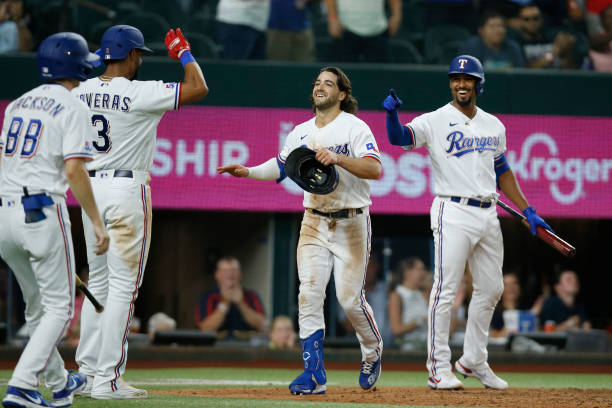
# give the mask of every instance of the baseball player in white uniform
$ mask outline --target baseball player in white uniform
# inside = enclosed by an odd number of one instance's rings
[[[396,110],[403,104],[392,89],[382,105],[387,111],[387,131],[390,142],[407,150],[423,146],[427,147],[432,164],[436,196],[431,207],[430,215],[435,247],[435,261],[434,280],[428,307],[428,385],[433,389],[460,389],[464,386],[451,371],[451,353],[448,343],[452,304],[463,276],[467,261],[473,277],[473,293],[469,308],[463,355],[454,365],[458,373],[478,379],[488,388],[504,389],[508,386],[507,382],[496,376],[487,363],[487,348],[488,332],[493,312],[503,290],[502,266],[503,258],[503,241],[496,210],[496,183],[506,196],[524,211],[534,235],[536,224],[551,229],[535,212],[521,192],[516,179],[505,158],[506,142],[505,128],[499,120],[476,106],[476,96],[482,94],[485,81],[484,71],[478,59],[468,55],[460,55],[452,61],[448,72],[453,100],[435,111],[417,117],[402,127]]]
[[[25,316],[29,340],[9,381],[6,395],[2,402],[5,407],[66,407],[72,404],[74,392],[86,386],[87,378],[79,373],[67,373],[56,346],[65,334],[74,311],[75,293],[75,265],[70,221],[65,201],[68,185],[91,221],[93,238],[91,249],[99,255],[108,249],[109,239],[96,205],[84,162],[93,158],[90,139],[92,134],[87,109],[70,94],[70,90],[87,77],[98,57],[89,52],[84,38],[74,33],[57,33],[44,40],[38,50],[37,59],[41,77],[49,81],[33,89],[9,104],[6,108],[0,140],[0,255],[13,271],[21,289],[26,305]],[[37,389],[42,378],[53,393],[53,402],[45,400]]]
[[[227,172],[237,177],[247,177],[260,180],[284,179],[284,162],[293,150],[304,145],[316,150],[316,159],[325,165],[334,164],[339,173],[339,183],[336,190],[326,195],[312,194],[305,191],[303,204],[305,208],[297,251],[297,262],[300,284],[298,300],[299,308],[299,335],[301,340],[305,370],[289,386],[292,394],[317,394],[326,392],[326,384],[323,353],[323,343],[325,327],[323,309],[326,288],[333,268],[337,298],[356,331],[362,350],[362,365],[359,382],[363,389],[371,389],[379,377],[383,343],[370,306],[366,301],[363,288],[370,249],[371,228],[369,215],[370,195],[369,179],[376,179],[381,175],[382,165],[375,138],[366,123],[356,117],[357,103],[351,95],[351,84],[345,74],[337,67],[322,68],[314,83],[311,99],[315,113],[313,118],[299,125],[288,135],[284,146],[279,155],[258,166],[249,168],[235,164],[218,168],[219,173]]]
[[[127,340],[136,298],[143,279],[151,235],[151,202],[149,182],[149,171],[152,165],[156,139],[157,126],[165,112],[202,99],[208,91],[201,69],[191,54],[189,44],[179,30],[170,30],[165,38],[170,57],[181,60],[186,74],[182,83],[165,83],[161,81],[136,81],[135,77],[141,64],[143,51],[150,51],[145,45],[142,34],[137,28],[120,24],[107,29],[101,40],[101,49],[97,51],[106,65],[104,74],[84,82],[72,92],[90,109],[90,125],[97,131],[92,140],[94,159],[88,166],[94,193],[110,235],[110,249],[107,255],[94,254],[92,244],[94,240],[91,222],[83,218],[88,254],[90,291],[105,307],[104,312],[98,315],[89,300],[83,303],[80,338],[76,358],[80,372],[88,376],[90,385],[80,393],[96,399],[118,399],[147,398],[147,392],[130,386],[121,378],[126,366],[128,345]]]

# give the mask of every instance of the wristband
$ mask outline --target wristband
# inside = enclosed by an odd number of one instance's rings
[[[189,50],[185,50],[180,57],[180,61],[184,68],[187,64],[188,64],[192,62],[196,62],[195,58],[194,58]]]
[[[225,303],[221,302],[217,305],[217,309],[221,310],[223,312],[227,312],[228,308],[228,307]]]

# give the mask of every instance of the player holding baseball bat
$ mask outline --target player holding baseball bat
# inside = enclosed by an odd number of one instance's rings
[[[476,98],[483,93],[485,77],[481,62],[473,56],[461,55],[452,60],[448,72],[452,101],[435,111],[418,116],[409,123],[402,126],[397,111],[403,103],[392,89],[382,104],[386,111],[387,133],[391,144],[401,146],[407,150],[426,145],[431,159],[435,182],[435,197],[431,209],[431,224],[435,246],[435,260],[434,281],[429,303],[428,320],[429,329],[427,366],[429,373],[428,384],[431,389],[458,389],[464,386],[452,372],[450,348],[448,344],[452,302],[455,298],[467,261],[473,276],[473,294],[469,307],[463,356],[455,362],[455,370],[462,375],[478,378],[487,388],[504,389],[508,387],[507,382],[496,376],[487,363],[487,348],[488,332],[493,312],[503,290],[502,266],[503,260],[503,241],[496,209],[496,184],[509,199],[522,210],[534,235],[538,226],[551,229],[529,204],[521,191],[516,179],[505,158],[506,134],[504,125],[496,118],[476,106]]]

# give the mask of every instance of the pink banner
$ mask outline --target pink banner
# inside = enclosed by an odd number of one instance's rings
[[[237,163],[253,166],[275,156],[293,127],[311,117],[313,113],[307,109],[208,107],[183,107],[179,111],[166,113],[158,128],[158,141],[152,173],[153,206],[157,208],[256,211],[301,211],[302,191],[289,179],[278,185],[272,181],[267,182],[234,178],[216,173],[216,168],[222,164]],[[612,141],[608,132],[612,127],[612,118],[546,116],[542,115],[497,115],[507,128],[507,157],[528,200],[544,216],[612,218],[612,189],[610,183],[612,168]],[[383,176],[371,184],[373,213],[404,214],[427,214],[433,197],[431,166],[425,148],[409,152],[388,143],[385,128],[385,114],[381,111],[363,111],[358,114],[374,131],[383,159]],[[403,122],[411,120],[417,113],[401,112],[400,117]],[[6,102],[0,104],[3,113]]]

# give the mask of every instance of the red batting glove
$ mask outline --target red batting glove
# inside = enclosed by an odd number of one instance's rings
[[[170,29],[166,35],[164,42],[168,50],[168,54],[172,59],[179,60],[184,51],[190,51],[190,45],[183,35],[180,28],[177,28],[176,33],[174,29]]]

